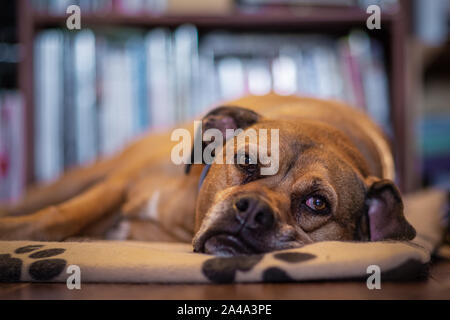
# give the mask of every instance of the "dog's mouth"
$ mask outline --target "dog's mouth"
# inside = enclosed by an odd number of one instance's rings
[[[254,247],[247,242],[241,238],[235,235],[223,233],[221,234],[214,235],[205,240],[202,247],[202,251],[207,254],[210,254],[218,256],[224,256],[247,255],[251,254],[260,253]]]
[[[210,254],[217,256],[228,257],[240,255],[247,255],[258,254],[278,250],[297,248],[309,243],[313,243],[311,239],[298,240],[293,234],[288,234],[280,235],[277,240],[269,243],[263,239],[256,240],[249,239],[238,230],[234,232],[221,230],[211,230],[195,237],[193,242],[194,252]]]

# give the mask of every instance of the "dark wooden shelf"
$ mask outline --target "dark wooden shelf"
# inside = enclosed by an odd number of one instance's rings
[[[348,26],[358,26],[365,27],[367,19],[369,15],[359,8],[349,8],[303,8],[295,11],[277,10],[273,10],[256,13],[251,13],[237,12],[225,15],[204,15],[200,16],[190,15],[153,15],[147,14],[131,15],[111,12],[104,14],[88,14],[82,15],[82,25],[93,26],[107,26],[111,25],[143,27],[151,28],[157,26],[175,27],[182,24],[189,23],[193,24],[199,27],[254,28],[263,27],[285,27],[290,28],[313,27],[327,27],[347,25]],[[64,26],[67,16],[65,15],[58,15],[40,14],[36,13],[32,15],[35,28],[44,28]],[[390,23],[399,17],[396,12],[384,12],[381,19],[383,23]]]

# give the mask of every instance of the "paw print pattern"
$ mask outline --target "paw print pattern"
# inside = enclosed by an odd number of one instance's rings
[[[263,282],[274,283],[291,282],[295,281],[282,269],[277,267],[271,267],[264,270],[262,277]]]
[[[202,269],[203,273],[211,282],[218,283],[230,283],[234,282],[236,273],[238,271],[247,272],[251,270],[263,259],[264,255],[255,255],[228,257],[218,257],[206,260],[203,264]],[[272,254],[274,259],[291,264],[297,264],[316,258],[314,254],[295,252],[281,252]],[[269,267],[262,272],[262,280],[265,282],[292,282],[294,281],[281,267]]]
[[[57,248],[53,249],[49,249],[36,252],[30,255],[29,257],[33,259],[38,259],[52,257],[61,254],[65,252],[65,249]]]
[[[249,271],[258,263],[263,259],[263,255],[250,255],[246,256],[242,256],[228,257],[220,257],[209,259],[203,263],[202,270],[204,275],[211,281],[215,283],[231,283],[234,281],[237,270],[245,272]]]
[[[20,255],[31,253],[28,257],[37,260],[30,264],[28,271],[32,279],[38,281],[48,281],[59,275],[65,268],[67,264],[66,260],[52,258],[63,253],[64,253],[66,249],[59,248],[43,249],[44,245],[30,245],[15,249],[14,253]],[[13,257],[9,254],[0,254],[0,282],[16,282],[21,280],[21,271],[23,263],[21,259]]]
[[[18,254],[28,253],[36,250],[40,248],[44,247],[44,245],[31,245],[23,247],[22,247],[15,250],[15,253]]]
[[[289,263],[299,263],[313,259],[317,256],[308,253],[294,252],[282,252],[280,253],[275,253],[273,256],[275,259]]]
[[[34,280],[41,281],[47,281],[52,279],[59,275],[64,269],[66,265],[66,261],[62,259],[46,259],[44,260],[40,260],[32,263],[29,268],[29,273]]]
[[[22,262],[20,259],[14,258],[9,254],[0,254],[0,282],[16,282],[20,280],[22,264]]]
[[[263,282],[277,283],[284,282],[294,282],[295,280],[290,277],[282,268],[276,267],[270,267],[265,269],[263,273],[262,278]],[[300,263],[316,258],[316,256],[308,253],[294,252],[282,252],[273,254],[273,257],[276,259],[284,262],[293,264]]]

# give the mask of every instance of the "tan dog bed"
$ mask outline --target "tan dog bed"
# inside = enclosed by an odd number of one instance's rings
[[[46,242],[8,241],[0,242],[0,281],[5,282],[34,281],[57,282],[66,282],[73,271],[70,266],[75,265],[79,267],[81,272],[81,282],[152,283],[211,283],[250,282],[284,282],[314,280],[366,279],[374,272],[367,268],[373,265],[380,267],[382,280],[405,280],[422,278],[426,276],[431,253],[435,250],[442,237],[441,214],[446,200],[445,193],[437,191],[429,191],[405,198],[405,210],[407,218],[417,230],[417,237],[411,242],[400,242],[396,241],[363,243],[349,242],[320,242],[296,249],[258,255],[227,258],[220,258],[192,252],[192,246],[188,244],[148,243],[127,241],[123,242],[102,241],[96,242]]]

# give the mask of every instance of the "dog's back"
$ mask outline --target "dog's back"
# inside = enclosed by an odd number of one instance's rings
[[[358,110],[358,109],[336,101],[301,97],[295,96],[282,96],[273,94],[262,96],[249,96],[227,103],[230,105],[247,108],[255,111],[267,118],[274,119],[286,119],[290,120],[299,119],[305,119],[317,121],[335,127],[344,133],[354,144],[365,158],[373,175],[383,178],[394,180],[394,163],[389,145],[382,131],[365,113]]]

